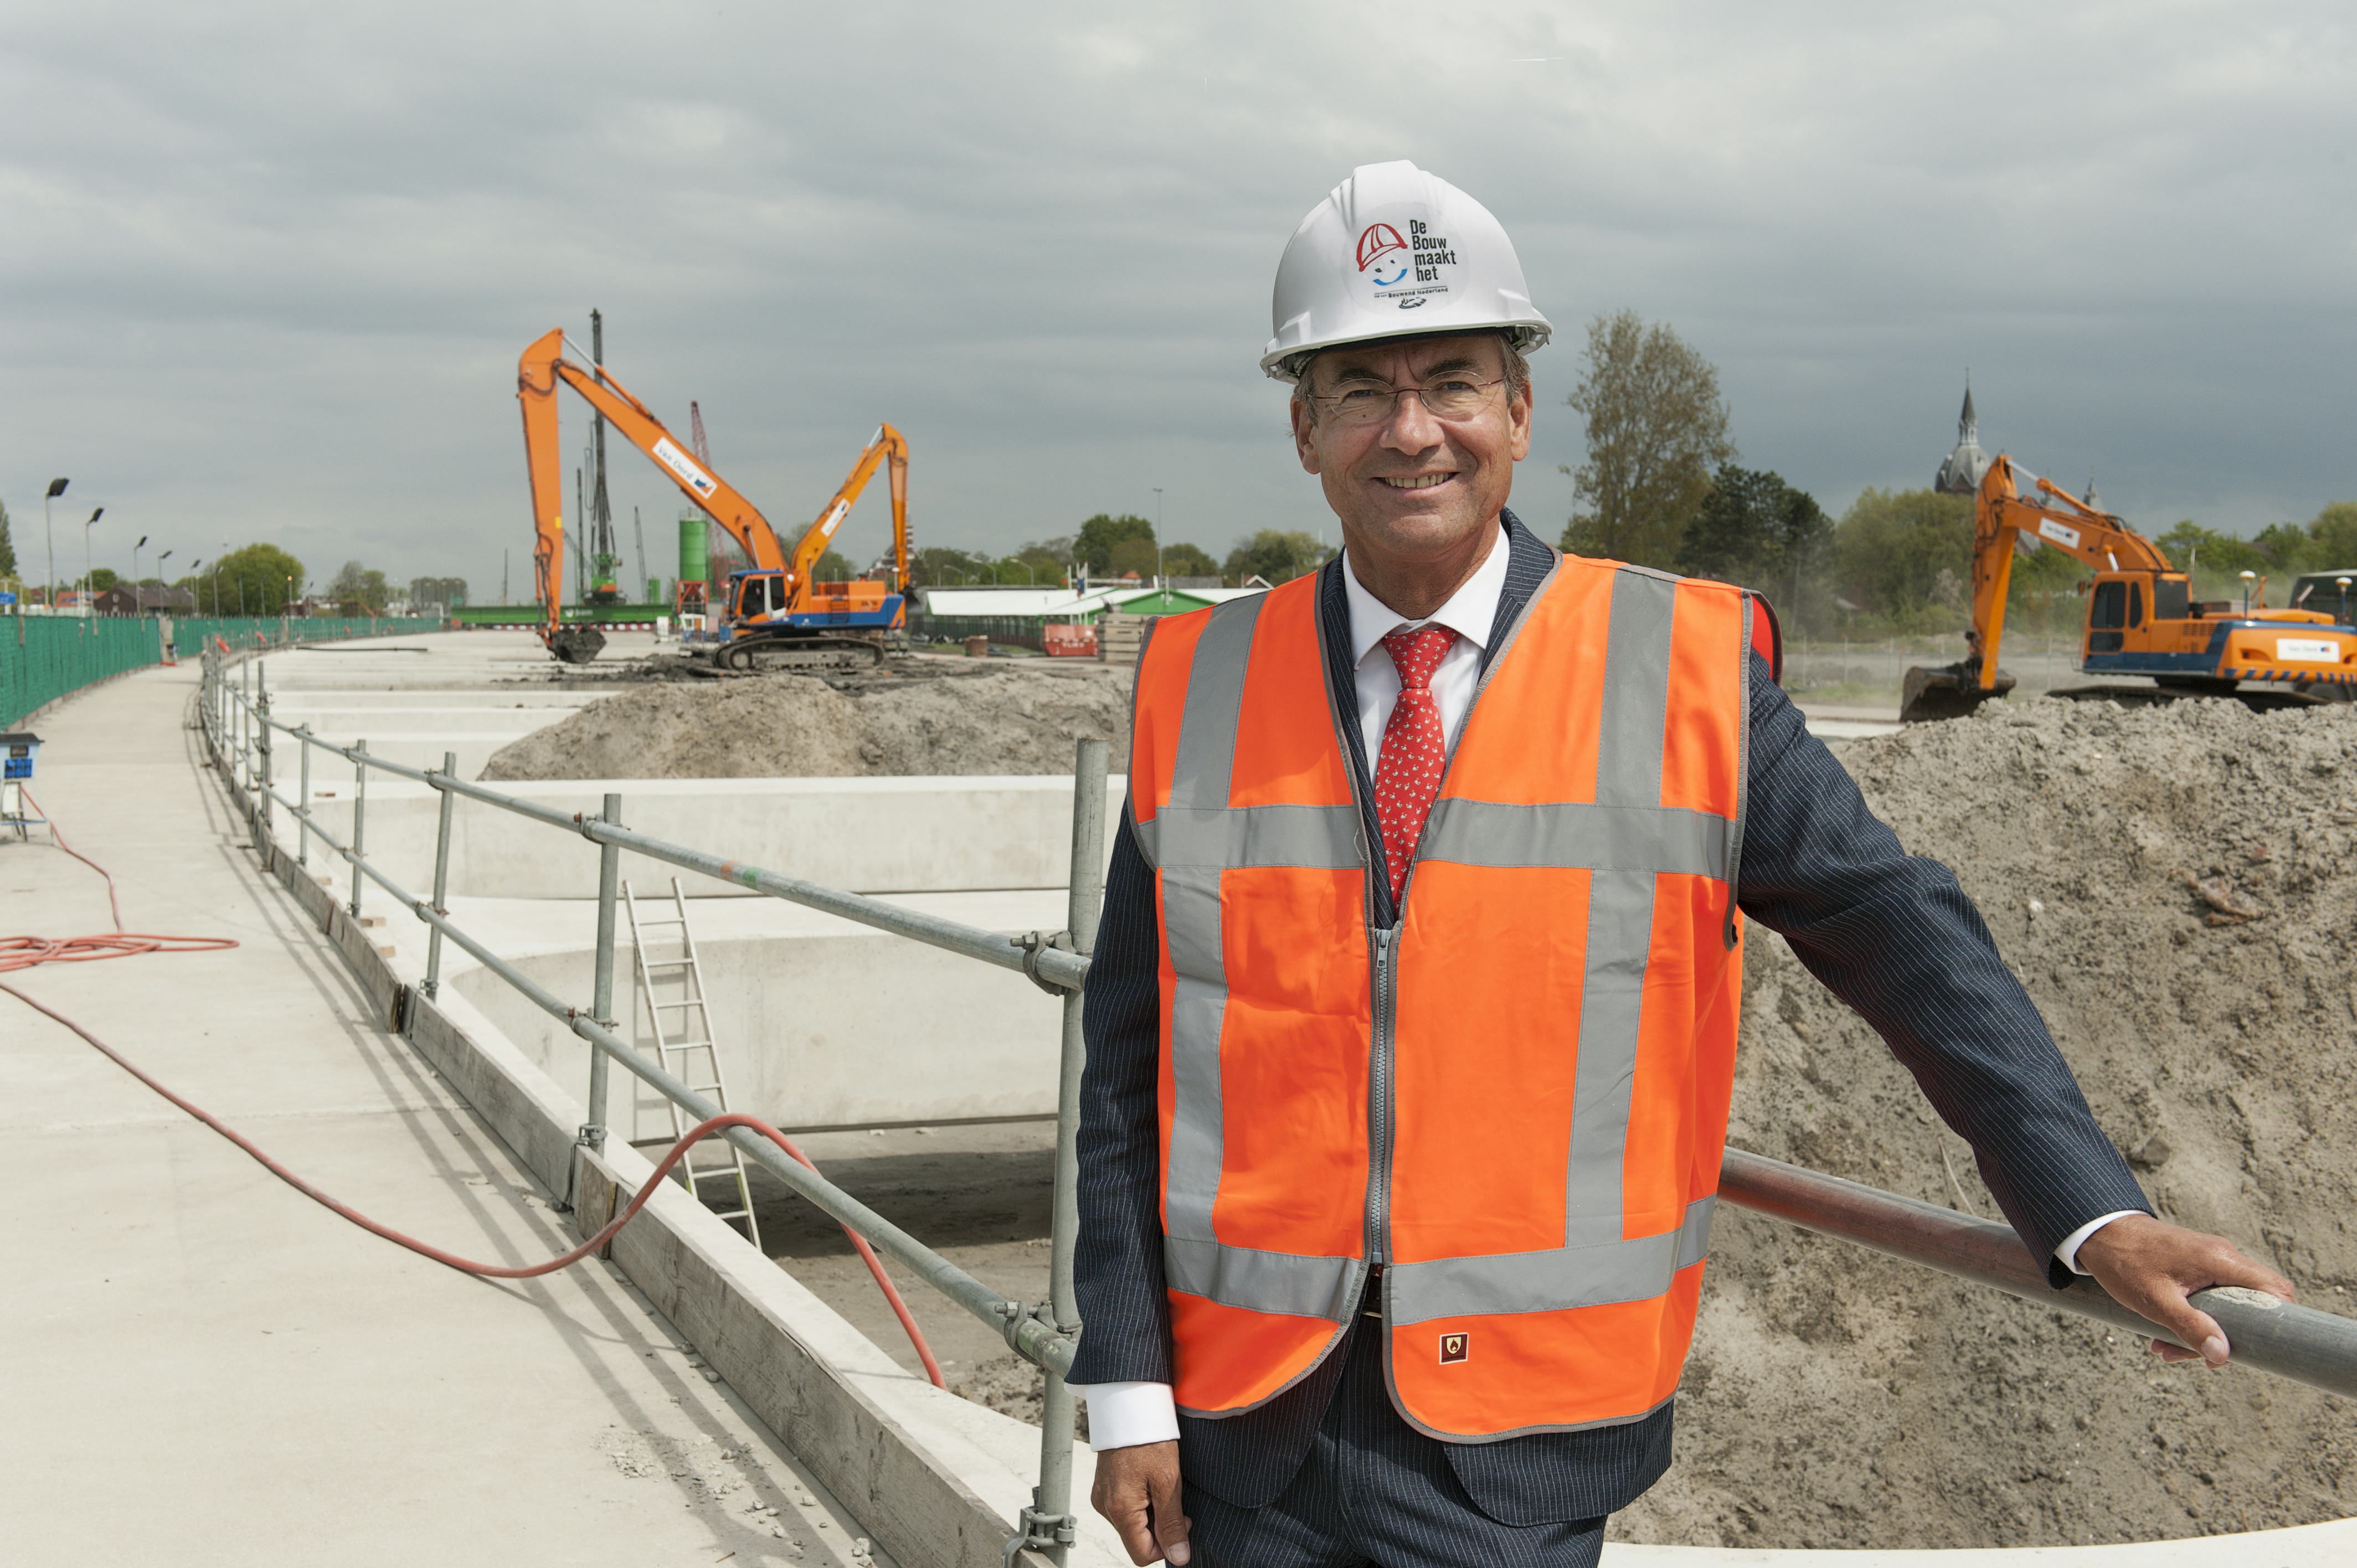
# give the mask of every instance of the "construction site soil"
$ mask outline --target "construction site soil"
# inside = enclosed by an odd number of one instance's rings
[[[1089,661],[1065,660],[977,660],[922,655],[899,659],[869,671],[651,681],[606,698],[493,754],[481,776],[486,780],[1043,774],[1071,771],[1077,737],[1113,736],[1115,757],[1125,756],[1130,671]]]
[[[2188,702],[2156,710],[2017,698],[1964,719],[1834,746],[1907,849],[1953,865],[2047,1020],[2095,1110],[2165,1217],[2225,1234],[2293,1277],[2309,1304],[2346,1315],[2357,1305],[2357,707],[2255,714],[2231,702]],[[2024,1546],[2163,1539],[2304,1523],[2357,1514],[2357,1412],[2347,1402],[2249,1370],[2162,1365],[2138,1338],[1721,1206],[1695,1347],[1679,1398],[1677,1462],[1666,1479],[1612,1523],[1618,1540],[1758,1547]],[[1807,974],[1779,937],[1754,929],[1731,1134],[1736,1145],[1987,1217],[1996,1213],[1964,1141],[1943,1128],[1879,1039]],[[829,1171],[896,1220],[1025,1300],[1044,1294],[1050,1129],[1034,1126],[831,1135]],[[762,1204],[770,1251],[897,1355],[907,1348],[833,1228],[780,1191]],[[910,1305],[954,1346],[950,1380],[971,1398],[1037,1420],[1037,1379],[954,1309],[917,1290]],[[942,689],[980,696],[998,672]]]

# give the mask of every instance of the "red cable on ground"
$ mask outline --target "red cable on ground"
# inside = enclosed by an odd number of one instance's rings
[[[818,1167],[786,1135],[763,1120],[742,1112],[716,1116],[692,1128],[675,1143],[624,1210],[578,1248],[538,1264],[508,1266],[466,1259],[397,1230],[345,1204],[295,1174],[242,1134],[143,1070],[78,1023],[11,985],[0,982],[3,992],[67,1028],[149,1089],[242,1150],[287,1185],[341,1217],[381,1238],[460,1272],[485,1278],[522,1279],[560,1272],[601,1249],[637,1214],[694,1144],[718,1131],[739,1125],[758,1132],[814,1174]],[[147,952],[217,950],[239,945],[229,939],[151,936],[120,931],[121,918],[112,874],[69,846],[50,822],[57,845],[106,879],[118,931],[112,936],[53,940],[27,937],[0,939],[0,973],[28,969],[44,962],[81,961]],[[846,1225],[843,1228],[880,1288],[936,1387],[947,1388],[940,1368],[916,1322],[866,1240]]]
[[[35,812],[46,821],[57,847],[98,873],[106,882],[115,932],[109,934],[62,939],[48,939],[27,936],[0,938],[0,972],[21,972],[45,963],[90,961],[160,951],[179,952],[218,950],[238,946],[234,940],[135,933],[124,931],[114,881],[105,868],[72,849],[27,789],[21,790]]]

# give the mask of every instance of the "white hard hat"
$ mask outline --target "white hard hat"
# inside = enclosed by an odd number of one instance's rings
[[[1488,209],[1449,183],[1403,160],[1360,166],[1305,219],[1287,243],[1278,268],[1271,304],[1274,335],[1260,363],[1272,378],[1294,381],[1308,354],[1327,348],[1388,338],[1489,328],[1504,330],[1514,348],[1525,351],[1546,343],[1552,326],[1531,302],[1519,260],[1502,228]]]

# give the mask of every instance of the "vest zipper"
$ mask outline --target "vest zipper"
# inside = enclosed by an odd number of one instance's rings
[[[1385,1262],[1388,1237],[1388,1197],[1393,1136],[1392,1074],[1394,1047],[1395,988],[1394,969],[1398,927],[1377,929],[1374,951],[1372,1056],[1370,1102],[1370,1155],[1368,1249],[1370,1264],[1380,1266]]]

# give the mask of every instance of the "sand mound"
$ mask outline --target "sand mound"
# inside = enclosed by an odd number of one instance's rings
[[[1953,865],[2055,1032],[2103,1124],[2133,1160],[2164,1216],[2224,1233],[2294,1277],[2312,1305],[2357,1312],[2357,708],[2257,715],[2228,702],[2137,711],[2025,698],[1989,706],[1975,718],[1836,746],[1874,807],[1912,851]],[[1620,1540],[1742,1546],[1944,1547],[2061,1544],[2217,1533],[2357,1515],[2357,1412],[2346,1402],[2255,1372],[2163,1367],[2130,1337],[1723,1206],[1693,1356],[1682,1391],[1678,1463],[1663,1484],[1613,1523]],[[1074,736],[1107,735],[1125,752],[1127,672],[1064,666],[965,668],[942,661],[926,674],[644,687],[605,701],[496,755],[487,779],[1052,772],[1069,768]],[[1777,937],[1754,932],[1732,1135],[1735,1144],[1928,1200],[1996,1214],[1964,1143],[1944,1130],[1877,1036],[1807,975]],[[1036,1378],[1009,1364],[974,1369],[968,1396],[1037,1418]]]
[[[1116,771],[1126,755],[1129,671],[1091,664],[978,664],[923,660],[872,675],[829,677],[774,675],[722,682],[641,686],[599,701],[496,752],[480,776],[486,780],[1069,773],[1075,739],[1091,736],[1111,739]]]
[[[2050,1025],[2102,1123],[2132,1159],[2163,1216],[2223,1233],[2295,1278],[2310,1305],[2357,1313],[2357,707],[2258,715],[2229,702],[2138,711],[2039,699],[1990,704],[1975,718],[1837,746],[1873,806],[1911,850],[1953,865]],[[1737,1546],[1942,1547],[2057,1544],[2206,1534],[2357,1515],[2357,1412],[2347,1402],[2255,1372],[2163,1367],[2127,1337],[1722,1206],[1681,1413],[1677,1465],[1660,1487],[1615,1522],[1620,1539]],[[1964,1143],[1944,1130],[1877,1036],[1803,972],[1779,938],[1754,933],[1731,1142],[1739,1146],[1994,1218]],[[2189,880],[2260,915],[2231,925]]]

